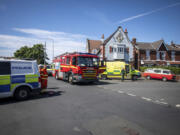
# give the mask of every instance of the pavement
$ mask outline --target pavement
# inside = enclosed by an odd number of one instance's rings
[[[0,134],[5,135],[13,134],[14,135],[30,135],[34,134],[53,135],[179,135],[180,133],[179,127],[180,123],[180,109],[174,105],[179,104],[179,92],[178,88],[180,85],[179,83],[168,82],[164,82],[153,80],[148,81],[144,80],[132,82],[129,80],[122,82],[118,80],[114,80],[100,81],[99,83],[93,84],[70,85],[69,83],[49,77],[48,82],[48,87],[47,92],[39,95],[33,95],[29,100],[18,102],[11,98],[1,99],[0,102]],[[151,102],[141,97],[150,98],[153,100],[159,100],[163,98],[163,102],[167,102],[168,105],[161,103]]]

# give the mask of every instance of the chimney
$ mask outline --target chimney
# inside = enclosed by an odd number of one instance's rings
[[[136,38],[133,38],[132,40],[132,44],[135,45],[136,45]]]
[[[104,35],[103,33],[101,38],[102,44],[104,41]]]
[[[128,36],[127,27],[124,32],[126,36]]]
[[[127,27],[124,32],[127,33],[129,33],[127,31]]]

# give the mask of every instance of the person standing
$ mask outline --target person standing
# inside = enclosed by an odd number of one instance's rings
[[[47,81],[48,77],[47,68],[45,64],[43,68],[41,66],[40,69],[40,73],[41,83],[41,87],[42,89],[46,89],[47,87],[48,79]]]
[[[124,68],[122,68],[121,73],[121,81],[124,81],[125,72]]]

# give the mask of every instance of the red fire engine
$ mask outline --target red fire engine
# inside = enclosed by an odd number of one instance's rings
[[[76,52],[72,53],[65,53],[56,57],[55,58],[53,61],[54,65],[53,76],[57,79],[67,80],[68,82],[72,84],[78,82],[93,82],[98,81],[99,64],[99,60],[98,56],[93,54],[87,53],[81,53]]]

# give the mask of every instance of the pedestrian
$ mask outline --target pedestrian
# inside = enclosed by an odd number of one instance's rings
[[[124,81],[125,72],[124,68],[122,68],[121,73],[121,81]]]

